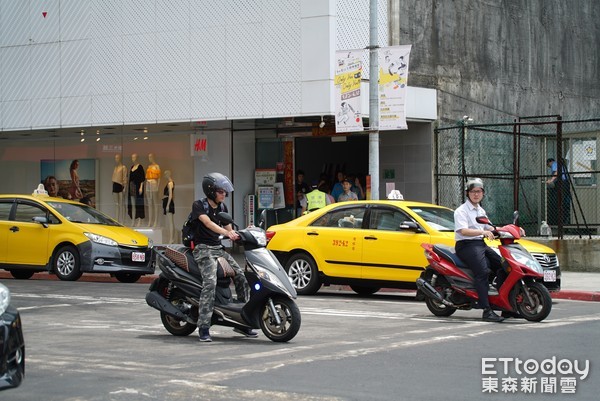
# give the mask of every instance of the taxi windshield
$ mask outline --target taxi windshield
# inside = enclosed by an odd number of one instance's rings
[[[420,207],[409,207],[413,212],[418,215],[432,228],[438,231],[448,231],[453,232],[455,227],[454,222],[454,213],[452,210],[444,208]]]
[[[112,226],[120,226],[120,224],[92,207],[84,204],[73,204],[69,203],[48,201],[47,203],[59,213],[68,220],[75,223],[98,224]]]

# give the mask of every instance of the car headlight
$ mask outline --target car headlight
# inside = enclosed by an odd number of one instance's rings
[[[10,303],[11,298],[10,297],[10,293],[9,289],[5,286],[1,284],[0,285],[0,315],[1,315],[5,312],[8,307]]]
[[[110,246],[118,246],[117,242],[107,237],[102,236],[97,234],[85,232],[84,235],[94,242],[97,243]]]
[[[534,258],[530,254],[519,251],[520,250],[511,249],[511,253],[514,259],[518,262],[525,265],[532,270],[538,273],[543,274],[543,269],[539,262]]]

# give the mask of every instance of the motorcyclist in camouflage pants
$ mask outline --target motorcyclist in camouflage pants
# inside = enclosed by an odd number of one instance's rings
[[[219,236],[224,236],[234,241],[239,238],[238,234],[234,231],[231,225],[222,226],[216,215],[222,211],[227,212],[227,208],[223,202],[228,193],[233,191],[233,186],[227,177],[219,173],[210,173],[204,177],[202,182],[203,190],[207,198],[194,202],[192,209],[192,217],[200,221],[195,231],[193,241],[195,245],[193,255],[202,275],[203,287],[199,299],[199,317],[198,321],[199,337],[200,342],[208,342],[212,341],[209,331],[214,305],[217,277],[217,258],[222,257],[227,260],[235,272],[234,282],[238,301],[245,302],[249,300],[250,294],[250,289],[242,269],[230,254],[225,251]],[[256,333],[250,329],[244,330],[235,328],[234,330],[248,337],[257,337]]]

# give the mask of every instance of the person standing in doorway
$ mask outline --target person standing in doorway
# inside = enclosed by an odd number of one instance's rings
[[[342,182],[343,192],[338,196],[337,201],[338,202],[349,201],[354,201],[358,200],[357,194],[351,191],[352,186],[352,182],[348,179],[344,179]]]
[[[307,211],[310,212],[314,211],[326,206],[328,204],[327,200],[327,196],[325,192],[321,191],[315,182],[312,186],[313,190],[306,195],[307,203]]]
[[[345,173],[340,170],[336,172],[335,184],[334,182],[331,192],[332,197],[337,201],[338,197],[343,193],[343,187],[342,183],[345,178]]]
[[[297,170],[296,175],[296,210],[297,216],[302,215],[306,210],[307,205],[306,204],[306,194],[310,191],[310,187],[308,185],[305,181],[305,175],[303,170]]]
[[[566,163],[562,163],[562,174],[558,174],[558,162],[553,158],[548,158],[546,164],[551,172],[551,177],[546,181],[548,197],[547,205],[548,213],[548,225],[558,225],[559,220],[561,221],[563,225],[570,224],[570,219],[571,197],[570,185]],[[561,218],[559,219],[558,198],[559,190],[562,196],[562,201]]]

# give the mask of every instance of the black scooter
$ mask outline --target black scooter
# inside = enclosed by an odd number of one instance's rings
[[[233,299],[230,284],[234,271],[222,257],[218,262],[216,297],[211,324],[227,326],[241,329],[258,328],[271,340],[277,342],[287,342],[296,336],[301,324],[301,317],[299,309],[294,300],[298,296],[285,271],[270,250],[266,249],[266,237],[263,229],[256,227],[251,227],[237,231],[240,237],[237,242],[243,246],[246,264],[245,273],[251,292],[249,301],[243,304]],[[187,336],[194,332],[197,326],[198,312],[198,301],[202,288],[202,280],[190,248],[179,246],[156,252],[156,260],[161,271],[159,276],[151,285],[146,297],[147,304],[160,311],[161,320],[167,331],[176,336]],[[230,215],[221,211],[217,217],[226,224],[234,224]]]

